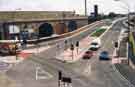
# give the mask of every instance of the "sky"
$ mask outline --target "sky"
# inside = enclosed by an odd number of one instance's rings
[[[0,11],[15,11],[19,10],[24,11],[34,11],[32,10],[41,11],[64,11],[62,10],[67,11],[74,11],[79,14],[84,14],[84,0],[0,0]],[[113,0],[87,0],[87,8],[88,14],[89,16],[90,12],[93,12],[93,7],[96,3],[97,4],[99,9],[99,13],[103,13],[108,14],[110,12],[123,13],[127,13],[127,5],[123,4],[126,3],[130,6],[130,11],[135,11],[135,0],[125,0],[117,1],[117,2]]]

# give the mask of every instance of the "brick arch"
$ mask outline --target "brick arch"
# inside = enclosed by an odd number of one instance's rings
[[[52,35],[53,34],[54,34],[53,26],[49,23],[46,22],[42,24],[39,26],[39,37],[47,37]]]
[[[68,23],[68,30],[69,32],[73,31],[77,29],[77,22],[73,20],[70,20]]]
[[[64,23],[58,22],[60,23],[56,23],[54,29],[55,34],[63,34],[68,32],[66,24]]]

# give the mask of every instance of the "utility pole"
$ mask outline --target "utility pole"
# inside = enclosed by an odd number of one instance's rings
[[[128,8],[128,36],[127,49],[127,54],[128,62],[128,66],[130,64],[129,55],[129,50],[130,38],[130,12]]]
[[[85,16],[87,16],[87,0],[85,0]]]
[[[72,52],[72,62],[74,58],[74,51],[73,53],[74,49],[74,45],[72,43],[70,49]]]
[[[77,55],[79,52],[78,53],[79,46],[79,41],[77,41],[76,43],[77,51]]]
[[[62,87],[61,86],[62,75],[62,71],[58,71],[58,87]]]

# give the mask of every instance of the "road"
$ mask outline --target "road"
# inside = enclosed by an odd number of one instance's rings
[[[54,56],[53,52],[57,51],[58,50],[54,49],[47,52],[45,52],[40,55],[36,55],[20,64],[11,69],[7,72],[8,77],[15,80],[18,84],[17,83],[17,87],[57,87],[58,70],[60,70],[62,71],[64,76],[66,76],[71,77],[73,81],[72,86],[75,87],[129,87],[126,81],[123,80],[116,72],[113,68],[111,62],[112,61],[99,61],[98,56],[99,55],[97,55],[93,56],[90,60],[81,60],[75,63],[64,63],[55,59],[53,56]],[[113,49],[114,44],[111,42],[116,41],[119,35],[122,22],[118,22],[101,38],[102,40],[102,46],[98,52],[96,53],[99,54],[101,51],[106,50],[112,55],[114,48]],[[42,66],[44,70],[50,73],[53,77],[48,79],[42,80],[35,80],[35,66]],[[51,52],[51,55],[48,54]]]

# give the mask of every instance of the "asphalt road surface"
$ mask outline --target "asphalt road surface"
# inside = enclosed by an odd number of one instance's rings
[[[114,48],[113,40],[114,41],[116,41],[119,35],[122,24],[122,22],[117,22],[113,27],[113,28],[108,31],[101,39],[102,39],[102,46],[96,54],[98,54],[94,56],[89,60],[81,60],[75,63],[64,63],[55,59],[54,56],[57,50],[55,46],[53,49],[48,50],[48,52],[43,52],[43,53],[39,55],[35,55],[21,63],[17,65],[13,68],[8,71],[7,73],[8,77],[9,77],[15,81],[17,82],[16,87],[58,87],[58,70],[60,70],[63,72],[63,76],[69,77],[72,78],[72,87],[129,87],[126,81],[123,80],[116,72],[113,68],[111,62],[112,61],[99,61],[98,56],[99,53],[104,50],[108,51],[110,55],[112,55]],[[35,77],[35,71],[36,73],[35,67],[37,66],[41,66],[44,70],[50,74],[51,75],[45,76],[49,78],[41,80],[36,80]],[[75,40],[77,39],[75,38],[74,38]]]

